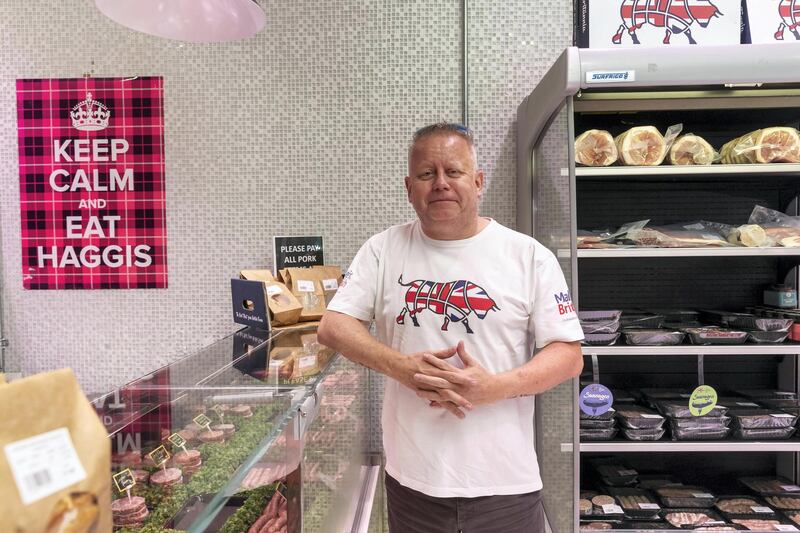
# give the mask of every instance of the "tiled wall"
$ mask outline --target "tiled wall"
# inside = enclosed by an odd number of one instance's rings
[[[440,119],[460,120],[463,95],[461,75],[461,0],[331,0],[323,2],[261,0],[269,18],[265,31],[254,39],[232,44],[200,45],[177,43],[134,33],[102,17],[90,0],[0,1],[0,226],[2,242],[2,284],[3,332],[10,341],[8,366],[30,373],[63,366],[73,367],[86,390],[99,391],[133,378],[236,329],[230,319],[229,280],[240,268],[272,265],[271,236],[322,233],[328,263],[346,266],[362,242],[375,231],[413,216],[402,187],[407,139],[415,128]],[[14,81],[23,77],[78,77],[86,73],[97,76],[160,75],[165,78],[165,96],[169,290],[22,291]],[[514,148],[516,107],[571,39],[571,3],[567,0],[473,0],[469,2],[470,125],[476,130],[480,162],[491,181],[482,212],[512,226],[514,221]]]

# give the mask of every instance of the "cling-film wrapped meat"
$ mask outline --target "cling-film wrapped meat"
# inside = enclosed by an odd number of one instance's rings
[[[725,144],[720,151],[722,163],[727,164],[768,163],[779,162],[800,163],[800,132],[794,128],[786,127],[770,127],[751,132],[738,138],[732,140]]]
[[[613,138],[608,131],[592,129],[585,132],[578,136],[575,141],[575,162],[587,166],[607,166],[616,162],[618,158],[618,151]]]
[[[629,129],[616,137],[615,142],[619,155],[619,159],[622,164],[636,166],[653,166],[662,164],[667,152],[667,143],[657,128],[650,126],[640,126]]]
[[[670,148],[669,153],[669,163],[672,165],[710,165],[714,160],[716,155],[713,147],[701,137],[691,134],[686,134],[677,138]]]

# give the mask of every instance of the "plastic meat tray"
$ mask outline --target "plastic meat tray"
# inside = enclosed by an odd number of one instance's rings
[[[623,331],[626,339],[626,343],[630,345],[651,346],[669,346],[681,344],[685,336],[684,332],[662,329],[627,329]]]
[[[616,435],[618,431],[617,428],[599,429],[589,429],[581,427],[580,430],[580,439],[583,441],[601,441],[612,440]]]
[[[622,508],[626,517],[636,519],[657,519],[661,508],[658,504],[656,498],[648,491],[636,488],[609,488],[609,493],[616,498],[619,504]]]
[[[770,519],[775,517],[775,511],[764,502],[752,496],[719,496],[714,507],[727,518],[742,517],[754,517]]]
[[[688,336],[691,342],[696,345],[736,345],[745,343],[748,337],[747,332],[718,328],[704,327],[706,328],[687,328],[683,330]]]
[[[664,316],[658,315],[631,313],[624,313],[624,311],[620,319],[620,323],[623,328],[652,329],[660,328],[664,320]]]
[[[610,321],[618,321],[622,313],[620,310],[597,310],[593,311],[578,311],[578,317],[581,322]]]
[[[633,441],[655,441],[661,439],[664,435],[666,431],[666,428],[643,429],[632,429],[624,428],[622,431],[626,439]]]
[[[661,429],[665,421],[664,417],[654,411],[638,406],[626,406],[620,408],[617,412],[617,417],[624,428],[640,430],[643,429]]]
[[[779,477],[741,477],[738,481],[751,490],[761,495],[772,495],[795,494],[800,496],[800,485],[795,484],[787,478]]]
[[[789,331],[748,331],[748,341],[755,343],[766,344],[770,344],[783,343],[789,336]]]
[[[688,399],[681,401],[661,401],[657,403],[657,408],[661,414],[672,418],[699,418],[693,416],[689,410]],[[728,408],[718,404],[711,409],[711,411],[703,416],[710,417],[721,417],[726,415]]]
[[[580,324],[585,334],[606,334],[615,333],[619,330],[620,324],[619,320],[607,321],[595,321],[587,322],[581,321]]]
[[[797,420],[797,416],[777,410],[759,409],[755,409],[743,410],[737,409],[729,412],[735,423],[739,428],[746,429],[769,428],[785,428],[794,426]]]
[[[795,430],[794,427],[783,428],[747,429],[737,428],[735,428],[734,437],[745,440],[776,440],[787,439],[792,436]]]
[[[689,508],[693,509],[702,508],[710,508],[716,503],[716,497],[705,488],[698,486],[678,486],[676,487],[662,487],[655,490],[656,493],[664,506],[670,508]]]
[[[620,337],[620,333],[589,333],[584,329],[585,332],[582,344],[589,346],[609,346],[615,344]]]
[[[718,440],[725,439],[730,433],[731,429],[726,427],[716,428],[705,428],[683,429],[671,426],[671,438],[673,441],[696,440]]]
[[[670,418],[669,421],[671,427],[683,430],[690,430],[711,429],[718,430],[727,428],[732,418],[725,416],[714,417],[702,416],[699,417],[685,418]]]

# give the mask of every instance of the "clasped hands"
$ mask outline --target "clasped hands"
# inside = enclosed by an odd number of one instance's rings
[[[438,351],[416,353],[407,356],[404,371],[399,381],[416,392],[417,396],[429,401],[431,407],[445,409],[462,420],[465,416],[465,411],[473,410],[475,406],[489,404],[502,399],[502,393],[496,376],[492,375],[474,358],[466,351],[464,342],[460,341],[457,346]],[[459,368],[445,361],[456,354],[463,363],[464,368]]]

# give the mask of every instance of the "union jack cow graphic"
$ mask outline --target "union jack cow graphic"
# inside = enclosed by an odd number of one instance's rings
[[[441,331],[447,331],[450,322],[463,323],[468,333],[473,334],[468,322],[468,315],[474,312],[479,319],[483,320],[490,311],[500,311],[499,307],[483,288],[468,280],[451,281],[446,283],[423,280],[417,280],[407,283],[403,283],[401,275],[397,282],[404,287],[408,287],[405,296],[405,306],[396,319],[397,324],[404,324],[406,313],[410,316],[415,327],[420,327],[416,315],[425,309],[429,309],[435,314],[444,316],[444,322],[441,327]]]
[[[690,27],[695,21],[703,28],[707,27],[712,18],[723,15],[710,0],[623,0],[620,9],[622,23],[612,38],[613,44],[620,44],[623,33],[626,29],[634,44],[641,44],[635,32],[646,24],[659,28],[665,28],[664,44],[670,44],[671,34],[685,34],[690,44],[697,44],[691,33]]]
[[[784,29],[788,28],[797,40],[800,40],[800,31],[797,30],[800,25],[800,0],[781,0],[778,7],[780,16],[782,21],[773,37],[777,40],[783,40],[784,36]]]

